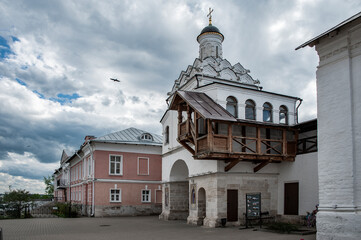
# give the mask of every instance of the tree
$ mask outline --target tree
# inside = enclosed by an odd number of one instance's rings
[[[30,193],[24,189],[24,190],[19,189],[17,190],[11,190],[10,188],[10,191],[5,193],[2,202],[7,205],[7,207],[9,214],[16,218],[20,218],[21,216],[22,210],[28,207],[29,203],[32,199],[32,197]]]
[[[44,182],[46,186],[45,191],[46,194],[49,195],[53,195],[54,191],[54,176],[50,176],[46,177],[44,175],[43,179],[44,177]]]

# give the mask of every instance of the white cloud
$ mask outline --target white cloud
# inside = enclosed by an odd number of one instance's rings
[[[1,181],[0,188],[0,193],[4,193],[9,191],[9,186],[13,189],[24,189],[32,193],[36,193],[43,194],[45,193],[45,186],[44,182],[40,180],[28,179],[21,176],[13,176],[7,173],[4,173],[0,172],[0,183]]]

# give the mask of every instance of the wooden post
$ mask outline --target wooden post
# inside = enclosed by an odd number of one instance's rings
[[[214,141],[213,143],[213,138],[212,123],[210,119],[206,119],[207,123],[207,138],[208,146],[211,153],[213,151],[213,147]]]
[[[187,134],[190,134],[190,121],[191,117],[190,110],[191,112],[189,105],[187,105],[187,115],[186,126],[186,130]]]
[[[283,141],[282,148],[282,152],[284,156],[287,155],[287,138],[286,131],[284,128],[282,131],[282,137]]]
[[[178,107],[178,137],[180,137],[181,133],[181,129],[182,117],[181,104],[179,104]]]
[[[257,128],[257,139],[256,146],[257,144],[256,150],[257,154],[261,154],[261,131],[259,126],[255,127]]]
[[[232,144],[233,140],[232,135],[232,124],[228,123],[227,126],[228,124],[228,152],[231,153],[232,153]]]

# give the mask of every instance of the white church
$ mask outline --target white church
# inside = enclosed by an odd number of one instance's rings
[[[190,224],[203,225],[209,227],[216,227],[222,224],[233,225],[244,224],[245,219],[256,219],[262,216],[280,218],[295,222],[301,222],[306,213],[314,210],[318,200],[317,119],[299,124],[298,114],[302,99],[296,97],[265,91],[260,85],[260,81],[252,78],[249,70],[239,63],[233,64],[224,58],[222,44],[224,37],[220,30],[212,24],[211,16],[209,13],[209,25],[205,27],[197,37],[199,45],[199,56],[180,74],[167,98],[168,108],[161,119],[164,137],[162,157],[163,206],[160,218],[165,220],[184,219]]]

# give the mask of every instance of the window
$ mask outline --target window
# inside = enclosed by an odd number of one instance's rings
[[[138,157],[138,175],[149,175],[149,158],[142,157]]]
[[[165,135],[164,140],[165,138],[165,144],[168,144],[169,142],[169,126],[166,126],[165,131]]]
[[[110,192],[110,202],[121,202],[121,189],[111,189]]]
[[[245,105],[245,118],[251,120],[256,120],[256,115],[255,106],[256,106],[254,102],[255,101],[253,101],[249,99],[245,103],[246,107]]]
[[[141,195],[142,202],[151,202],[151,199],[150,190],[142,190],[142,197]]]
[[[279,123],[282,124],[288,124],[288,111],[286,106],[282,105],[281,107],[280,105],[279,112]]]
[[[153,141],[153,139],[152,135],[148,133],[144,133],[141,137],[141,140],[149,141]]]
[[[112,155],[110,157],[110,161],[109,174],[114,175],[122,175],[122,156],[118,156]]]
[[[266,103],[263,104],[263,121],[266,122],[271,122],[273,121],[272,116],[272,108],[271,104],[266,102]]]
[[[237,118],[237,100],[233,97],[227,97],[226,102],[227,100],[226,109],[231,115],[232,115]]]

